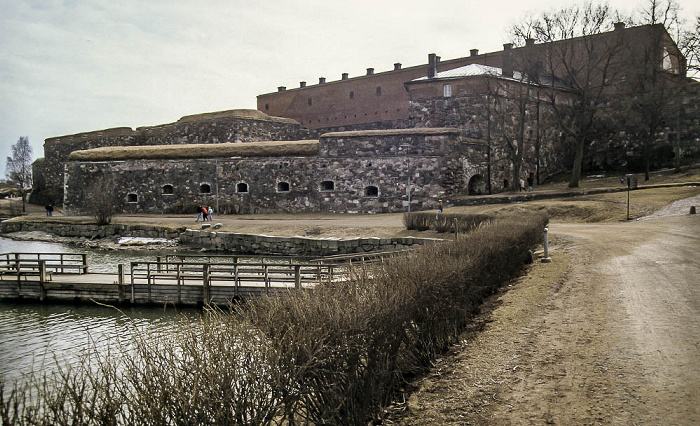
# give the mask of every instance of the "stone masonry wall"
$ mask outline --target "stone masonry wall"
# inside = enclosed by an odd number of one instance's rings
[[[416,99],[411,101],[412,115],[416,128],[426,128],[438,126],[447,126],[461,129],[465,136],[485,140],[488,136],[489,114],[488,99],[487,95],[466,95],[447,98],[438,98]],[[540,132],[539,151],[537,145],[536,133],[538,126],[536,120],[536,107],[533,103],[528,112],[528,121],[525,132],[526,136],[521,173],[524,179],[530,172],[537,172],[538,156],[540,181],[554,174],[570,169],[571,147],[563,144],[556,126],[551,124],[551,112],[541,107],[539,128]],[[512,180],[512,165],[501,131],[514,132],[515,121],[503,120],[499,123],[494,123],[496,116],[491,114],[491,183],[493,193],[504,190],[504,180]],[[486,172],[482,176],[486,177]]]
[[[408,134],[384,136],[380,133],[372,136],[354,132],[324,136],[319,143],[319,155],[307,157],[276,157],[169,160],[145,160],[90,162],[68,162],[66,169],[66,193],[63,206],[71,214],[84,214],[89,188],[84,182],[97,182],[103,177],[113,180],[109,188],[118,188],[117,197],[120,211],[132,213],[159,213],[177,210],[178,206],[193,206],[199,203],[214,206],[219,205],[219,210],[236,213],[289,212],[406,212],[408,205],[407,189],[410,176],[412,210],[432,208],[440,198],[465,192],[471,175],[484,172],[485,146],[477,141],[465,141],[456,130],[430,129],[418,136]],[[355,151],[360,155],[345,157]]]
[[[270,117],[265,118],[264,114],[257,112],[260,118],[249,118],[237,115],[235,110],[229,113],[225,112],[184,117],[177,122],[158,126],[142,127],[135,130],[125,127],[58,137],[46,139],[44,146],[44,163],[35,168],[35,186],[44,189],[56,189],[62,193],[64,166],[70,153],[74,151],[110,146],[174,145],[175,144],[276,141],[309,139],[309,132],[293,120]]]
[[[175,230],[153,226],[116,224],[101,226],[90,224],[74,224],[39,222],[3,221],[0,225],[0,234],[40,231],[63,237],[95,239],[118,237],[164,238],[178,240],[181,245],[240,254],[277,255],[321,256],[395,250],[409,248],[419,245],[434,243],[442,240],[409,237],[395,238],[327,238],[285,237],[185,229]]]

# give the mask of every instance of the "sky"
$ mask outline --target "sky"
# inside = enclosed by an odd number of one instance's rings
[[[256,95],[277,91],[277,86],[298,87],[300,81],[316,84],[320,76],[335,82],[346,71],[351,77],[364,75],[370,66],[377,72],[392,70],[396,61],[407,67],[426,63],[429,52],[448,59],[467,56],[474,47],[482,53],[500,50],[509,41],[508,28],[530,15],[575,3],[567,0],[494,1],[472,0],[260,0],[0,0],[0,178],[4,178],[5,159],[20,136],[28,136],[36,159],[42,157],[45,138],[116,127],[140,127],[174,122],[186,115],[241,108],[256,108]],[[700,12],[700,1],[679,0],[683,18],[692,21]],[[640,8],[646,0],[616,0],[609,3],[627,15]]]

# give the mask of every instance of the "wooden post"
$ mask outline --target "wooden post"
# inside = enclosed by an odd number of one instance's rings
[[[46,297],[46,291],[44,283],[45,283],[46,279],[46,262],[43,260],[38,260],[39,272],[40,295],[40,301],[44,301]]]
[[[239,288],[240,284],[239,275],[239,266],[236,262],[234,265],[234,282],[235,290],[234,294],[237,295],[239,294]]]
[[[147,302],[151,304],[152,299],[151,294],[151,277],[150,270],[151,266],[150,263],[146,263],[147,275]]]
[[[157,272],[162,272],[161,268],[162,258],[161,256],[157,256],[156,258],[157,264]]]
[[[124,265],[122,264],[118,264],[118,282],[117,280],[118,288],[118,297],[119,303],[123,303],[123,302],[125,298],[124,283],[125,279],[124,272]]]
[[[134,286],[135,288],[134,281],[134,263],[132,262],[130,267],[131,273],[130,277],[131,287],[131,297],[130,301],[132,304],[135,303],[135,293]]]
[[[87,254],[85,253],[81,253],[81,261],[83,266],[84,264],[84,268],[82,269],[82,273],[87,274],[88,272],[88,263]]]
[[[177,301],[179,305],[181,302],[181,264],[177,264],[176,267],[176,272],[177,292]]]
[[[15,268],[17,283],[18,297],[21,297],[21,264],[20,257],[18,253],[14,253],[15,261]]]
[[[295,289],[301,289],[301,265],[296,265],[294,266],[295,274]]]
[[[208,305],[210,301],[210,264],[203,264],[203,281],[204,305]]]

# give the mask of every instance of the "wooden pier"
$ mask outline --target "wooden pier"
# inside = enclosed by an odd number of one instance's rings
[[[119,264],[117,274],[89,272],[86,254],[54,253],[0,253],[0,299],[36,300],[43,301],[84,301],[93,300],[109,303],[202,305],[212,303],[223,304],[237,299],[272,293],[298,290],[312,287],[321,282],[340,278],[344,267],[338,261],[308,260],[293,258],[264,258],[252,256],[209,256],[175,255],[160,257],[155,261],[132,261],[129,265]]]

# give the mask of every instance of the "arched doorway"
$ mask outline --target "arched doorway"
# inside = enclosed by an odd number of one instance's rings
[[[478,174],[474,174],[470,179],[468,185],[468,195],[483,195],[487,193],[487,187],[486,182],[482,175]]]

